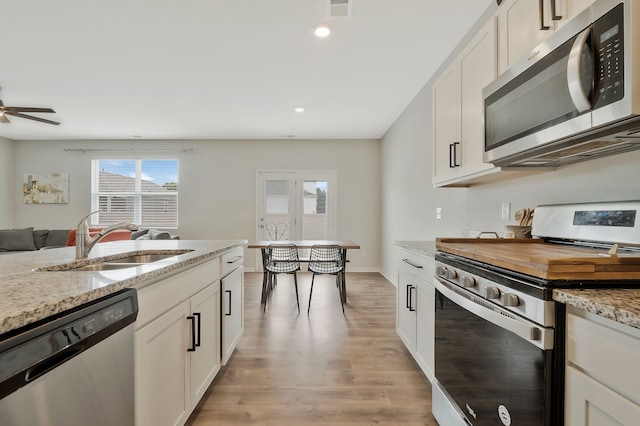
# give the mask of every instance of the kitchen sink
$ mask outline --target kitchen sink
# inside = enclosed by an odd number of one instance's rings
[[[176,254],[168,254],[165,253],[161,254],[138,254],[112,260],[105,261],[105,264],[145,264],[165,259],[176,256]]]
[[[105,271],[114,270],[137,267],[138,266],[151,264],[155,262],[167,259],[193,251],[193,250],[145,250],[118,254],[101,258],[76,260],[72,262],[63,264],[53,265],[36,269],[36,271]]]
[[[74,271],[105,271],[122,269],[135,267],[138,266],[143,265],[143,263],[131,263],[133,262],[125,263],[120,263],[106,262],[102,263],[90,264],[69,269],[67,270]]]

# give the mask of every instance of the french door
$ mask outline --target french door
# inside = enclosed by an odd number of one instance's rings
[[[292,170],[285,171],[257,171],[257,226],[256,241],[311,240],[323,240],[336,239],[336,222],[337,200],[336,171]],[[262,262],[261,255],[258,251],[256,264],[260,269]]]

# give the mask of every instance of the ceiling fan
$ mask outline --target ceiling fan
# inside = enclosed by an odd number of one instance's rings
[[[49,124],[55,125],[59,125],[60,123],[55,121],[49,120],[34,116],[25,114],[23,113],[55,113],[54,109],[48,108],[27,107],[5,106],[1,99],[0,99],[0,123],[9,123],[8,115],[21,118],[33,120]]]

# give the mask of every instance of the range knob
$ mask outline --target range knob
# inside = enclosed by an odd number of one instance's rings
[[[436,269],[436,274],[439,276],[444,276],[447,270],[446,268],[442,266],[438,266]]]
[[[493,286],[489,286],[484,289],[484,296],[488,299],[498,299],[500,296],[500,292],[499,288]]]
[[[447,269],[445,275],[446,278],[450,280],[457,278],[457,273],[455,270]]]
[[[476,284],[476,282],[474,278],[470,276],[467,276],[462,279],[462,286],[466,288],[470,288],[475,286]]]
[[[501,295],[501,299],[502,305],[510,307],[514,307],[519,305],[520,301],[519,297],[515,294],[511,293],[505,293]]]

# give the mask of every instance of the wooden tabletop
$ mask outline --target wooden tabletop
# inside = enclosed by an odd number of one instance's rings
[[[437,250],[476,260],[485,263],[549,280],[640,280],[640,255],[629,253],[620,253],[616,256],[608,256],[606,250],[546,243],[540,239],[471,239],[439,238],[436,242]]]
[[[360,245],[352,241],[343,241],[321,240],[299,240],[297,241],[259,241],[250,244],[246,247],[249,248],[260,249],[268,247],[271,244],[294,244],[300,249],[310,249],[314,245],[339,245],[343,249],[360,249]]]

